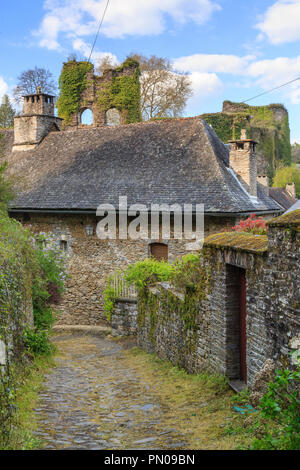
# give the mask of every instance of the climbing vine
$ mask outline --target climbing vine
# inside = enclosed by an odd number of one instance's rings
[[[56,104],[59,116],[65,120],[65,124],[70,123],[72,115],[79,112],[80,108],[80,101],[81,95],[88,85],[87,73],[93,70],[93,66],[90,62],[84,61],[79,62],[72,60],[64,64],[59,80],[59,86],[60,94]]]
[[[127,59],[121,66],[112,70],[112,80],[104,84],[97,98],[97,101],[101,109],[105,112],[114,107],[124,114],[124,122],[128,123],[132,123],[141,121],[140,102],[140,74],[139,63],[132,59]],[[124,70],[126,68],[133,68],[134,70],[133,74],[127,75],[120,75]]]
[[[291,165],[291,154],[290,135],[289,120],[288,115],[283,115],[278,119],[276,113],[285,112],[284,106],[277,104],[273,104],[266,106],[249,106],[244,103],[233,103],[228,101],[224,102],[226,112],[211,114],[204,114],[201,116],[206,122],[212,126],[220,139],[225,143],[231,140],[239,139],[243,128],[247,130],[247,136],[258,141],[259,144],[257,148],[258,152],[262,152],[268,164],[267,173],[272,180],[276,169],[281,162],[285,165]]]

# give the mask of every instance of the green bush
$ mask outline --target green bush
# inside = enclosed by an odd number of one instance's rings
[[[263,424],[264,430],[264,434],[262,438],[254,440],[251,447],[254,450],[300,450],[300,395],[299,391],[300,381],[300,366],[296,371],[284,370],[278,371],[273,382],[269,384],[267,392],[260,401],[261,416],[266,420]]]
[[[50,341],[49,332],[45,330],[31,329],[26,329],[24,332],[24,339],[27,351],[34,355],[40,355],[47,356],[53,353],[54,347]]]
[[[148,285],[153,283],[158,282],[168,281],[170,277],[173,267],[168,262],[164,261],[159,261],[153,258],[149,258],[132,265],[130,265],[125,272],[125,278],[129,284],[134,284],[139,291],[144,288]]]

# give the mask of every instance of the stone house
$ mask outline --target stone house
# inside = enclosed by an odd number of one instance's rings
[[[54,98],[39,92],[24,98],[23,114],[15,118],[15,130],[3,132],[2,160],[8,161],[9,169],[16,182],[17,197],[10,206],[10,214],[36,232],[51,231],[66,253],[70,277],[61,307],[62,314],[59,321],[65,324],[98,324],[103,317],[103,293],[108,276],[117,270],[123,270],[130,264],[151,255],[171,261],[188,251],[186,240],[164,239],[161,235],[147,240],[132,239],[100,240],[95,233],[100,218],[95,215],[99,204],[110,204],[118,208],[119,197],[127,197],[128,205],[143,204],[148,208],[153,204],[193,204],[204,204],[205,214],[205,236],[234,226],[241,218],[247,217],[252,213],[270,218],[283,212],[282,207],[269,197],[268,188],[257,180],[257,169],[255,153],[256,142],[243,135],[241,139],[231,142],[231,151],[221,141],[210,126],[200,118],[171,119],[144,123],[122,124],[113,120],[88,127],[74,125],[62,131],[62,121],[54,115]]]

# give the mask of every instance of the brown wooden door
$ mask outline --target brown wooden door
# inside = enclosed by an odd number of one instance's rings
[[[245,271],[241,269],[240,272],[240,371],[241,379],[247,384],[247,365],[246,361],[247,349],[247,342],[246,319],[247,315],[246,310],[246,278]]]

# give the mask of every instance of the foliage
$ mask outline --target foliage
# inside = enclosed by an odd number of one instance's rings
[[[273,178],[275,171],[279,164],[291,165],[291,153],[290,136],[289,119],[286,110],[283,105],[278,104],[274,104],[267,106],[250,106],[244,103],[236,103],[225,101],[224,106],[225,111],[220,113],[210,114],[204,114],[201,116],[206,122],[212,126],[220,139],[226,144],[229,140],[239,139],[241,134],[241,129],[246,129],[248,137],[258,141],[257,152],[262,153],[268,164],[267,172],[269,177]],[[277,112],[282,112],[282,116],[279,120]]]
[[[286,167],[280,168],[276,171],[273,182],[273,187],[284,187],[288,184],[295,183],[296,189],[296,194],[299,199],[300,195],[300,170],[295,167],[297,166],[290,166]]]
[[[249,218],[245,220],[240,221],[237,225],[232,228],[234,232],[246,232],[251,233],[257,235],[265,235],[267,232],[267,228],[266,221],[261,217],[256,218],[256,214],[251,214]]]
[[[173,285],[188,294],[195,299],[202,300],[205,296],[206,288],[205,290],[209,276],[209,267],[205,263],[203,255],[201,256],[194,254],[188,254],[183,257],[177,259],[173,265],[172,274],[171,272],[170,280]]]
[[[24,229],[18,222],[8,217],[3,210],[0,214],[0,339],[6,350],[6,367],[0,371],[0,446],[6,446],[10,438],[12,428],[15,424],[15,402],[20,372],[24,366],[27,356],[51,354],[52,349],[49,337],[49,331],[55,317],[49,304],[51,297],[48,288],[49,282],[56,284],[58,293],[62,293],[65,274],[63,259],[52,239],[45,234],[38,236],[36,241],[29,230]],[[29,316],[33,302],[34,327],[30,326]]]
[[[1,211],[5,211],[7,206],[8,202],[13,199],[14,195],[12,182],[6,177],[4,175],[7,168],[7,163],[3,163],[5,164],[0,165],[0,213],[1,215]]]
[[[264,449],[269,450],[300,450],[300,393],[299,389],[300,381],[300,366],[296,370],[292,371],[287,369],[278,371],[273,382],[269,384],[267,391],[261,400],[260,405],[262,419],[274,421],[275,427],[271,426],[266,420],[263,425],[264,429],[264,433],[263,437],[254,439],[251,449],[258,450]]]
[[[182,115],[186,106],[187,101],[192,95],[192,90],[191,81],[188,75],[175,71],[171,63],[168,59],[155,56],[148,57],[138,54],[134,54],[130,57],[140,63],[141,77],[140,81],[141,85],[141,113],[144,121],[155,118],[172,117],[178,117]]]
[[[140,108],[140,72],[139,65],[135,60],[128,58],[125,62],[118,67],[112,69],[112,80],[104,84],[97,98],[97,101],[101,109],[105,112],[112,108],[116,108],[121,112],[125,113],[126,123],[132,123],[141,121]],[[133,72],[131,75],[123,74],[124,68],[132,68]]]
[[[22,72],[19,76],[17,85],[14,90],[14,97],[17,103],[21,102],[23,95],[34,94],[36,93],[38,87],[40,87],[42,92],[47,94],[54,95],[56,94],[57,87],[52,73],[48,69],[35,67],[34,69],[30,69]]]
[[[110,320],[114,310],[114,301],[116,297],[116,293],[115,290],[113,286],[113,277],[109,277],[107,281],[106,288],[104,294],[104,311],[109,322]]]
[[[9,98],[8,95],[4,95],[2,99],[2,103],[0,107],[0,128],[12,128],[14,124],[14,117],[16,113],[12,106]]]
[[[300,164],[300,144],[295,142],[292,146],[292,162],[298,164]]]
[[[151,325],[150,332],[154,332],[156,324],[156,317],[155,313],[157,306],[154,298],[146,292],[146,287],[155,283],[170,281],[175,288],[184,293],[184,301],[182,306],[174,305],[168,300],[167,307],[173,309],[178,308],[183,319],[186,329],[195,330],[195,325],[196,305],[199,300],[203,300],[206,296],[209,288],[210,271],[205,259],[204,255],[189,254],[180,258],[171,264],[165,261],[159,261],[153,258],[146,259],[129,266],[123,274],[125,279],[129,285],[134,285],[138,289],[141,302],[141,310],[150,312],[150,320]],[[109,322],[114,309],[114,301],[118,294],[115,290],[113,285],[112,278],[109,278],[107,284],[105,292],[105,309]],[[145,304],[143,309],[142,303]]]
[[[149,258],[132,265],[130,265],[125,272],[125,278],[129,284],[134,284],[138,290],[144,289],[148,285],[153,283],[158,282],[168,281],[172,270],[172,265],[165,261],[159,261],[153,258]]]
[[[59,80],[59,86],[60,94],[56,104],[59,116],[64,119],[66,124],[70,122],[73,114],[79,112],[80,106],[80,99],[81,95],[88,85],[87,74],[93,69],[93,65],[89,62],[83,61],[70,60],[64,64]]]

